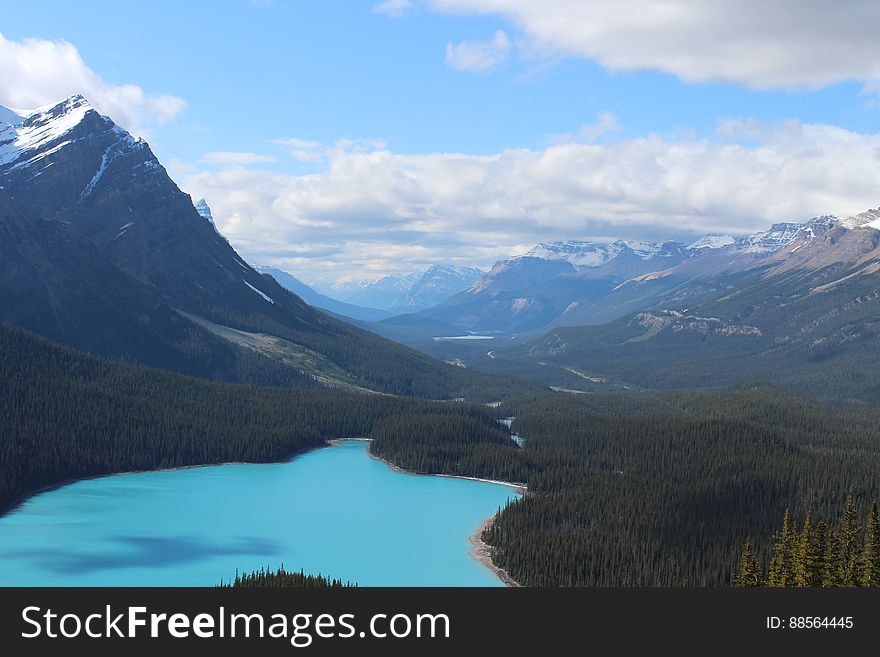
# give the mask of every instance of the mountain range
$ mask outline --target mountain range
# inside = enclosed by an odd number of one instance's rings
[[[380,309],[386,311],[391,315],[416,312],[439,304],[455,293],[465,290],[477,281],[484,272],[475,267],[448,265],[433,265],[423,272],[416,272],[400,276],[387,276],[374,280],[363,279],[343,281],[331,285],[321,284],[315,286],[317,291],[328,297],[350,304]]]
[[[0,320],[16,324],[58,341],[106,357],[172,369],[212,379],[298,387],[325,386],[436,398],[463,397],[471,389],[484,390],[496,380],[454,368],[314,309],[275,280],[253,269],[215,229],[207,203],[196,203],[173,182],[148,145],[94,110],[85,98],[76,94],[56,104],[25,112],[4,109],[0,115],[0,245]]]
[[[875,374],[880,364],[880,249],[879,210],[873,210],[848,218],[819,217],[796,227],[773,227],[772,249],[753,237],[735,241],[700,257],[693,257],[670,269],[627,280],[628,298],[649,299],[651,304],[602,324],[554,328],[537,338],[510,345],[492,345],[491,357],[472,350],[465,363],[495,371],[515,371],[567,389],[593,390],[611,385],[673,388],[729,385],[754,380],[768,381],[819,397],[876,403],[880,387]]]
[[[375,305],[361,305],[325,296],[278,268],[250,266],[217,230],[207,201],[194,201],[173,182],[148,145],[94,110],[81,95],[29,112],[0,110],[0,319],[103,357],[169,369],[215,380],[293,387],[327,387],[434,398],[496,398],[501,391],[536,389],[511,375],[528,377],[559,389],[588,390],[604,386],[679,387],[721,385],[758,377],[807,392],[868,401],[877,395],[873,372],[880,362],[877,302],[880,298],[880,209],[841,219],[826,214],[803,222],[779,223],[743,238],[714,233],[689,243],[624,240],[548,242],[496,264],[489,270],[436,265],[419,274],[336,287]],[[423,353],[385,338],[417,346]]]
[[[767,230],[737,238],[728,235],[712,234],[689,244],[674,242],[623,241],[603,242],[574,241],[542,243],[522,255],[499,261],[470,287],[437,305],[409,316],[380,321],[370,326],[372,330],[430,351],[435,351],[423,329],[440,320],[454,333],[474,333],[516,335],[534,335],[557,327],[604,323],[636,310],[647,309],[663,301],[684,285],[693,285],[710,275],[731,274],[747,269],[761,259],[790,243],[802,230],[823,229],[836,220],[832,217],[822,216],[803,223],[778,223]]]

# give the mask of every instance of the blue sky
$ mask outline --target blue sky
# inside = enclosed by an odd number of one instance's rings
[[[39,14],[22,2],[4,7],[1,31],[6,43],[20,45],[19,56],[47,57],[27,39],[70,44],[96,82],[84,92],[99,110],[143,135],[183,189],[208,198],[221,228],[248,258],[279,264],[312,280],[400,272],[446,261],[483,266],[543,239],[685,238],[709,231],[749,232],[771,221],[808,218],[816,213],[853,211],[880,200],[869,195],[878,118],[876,72],[858,59],[873,57],[859,42],[864,17],[853,11],[852,24],[829,18],[818,8],[812,21],[765,15],[766,34],[753,34],[744,15],[709,15],[686,19],[645,12],[644,25],[633,26],[596,4],[588,22],[561,2],[538,3],[556,22],[534,12],[535,3],[468,0],[399,3],[399,11],[381,11],[377,1],[232,0],[227,2],[41,2]],[[65,84],[2,73],[0,64],[0,104],[65,92]],[[858,180],[844,167],[820,190],[810,181],[849,151],[860,153]],[[136,85],[147,99],[119,100],[112,93],[121,84]],[[484,157],[465,160],[442,157],[449,153]],[[155,99],[167,96],[184,101],[179,106]],[[470,203],[461,189],[481,198]],[[701,44],[697,32],[716,40]],[[771,177],[773,190],[757,184]],[[847,58],[843,48],[861,52]],[[797,175],[787,173],[796,159]]]

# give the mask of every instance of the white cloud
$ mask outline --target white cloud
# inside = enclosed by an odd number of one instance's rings
[[[305,163],[316,163],[325,160],[326,147],[323,143],[316,141],[297,138],[285,138],[283,139],[272,139],[271,143],[282,146],[287,147],[289,155],[298,161]]]
[[[817,0],[740,0],[736,2],[675,0],[541,0],[429,0],[435,10],[461,13],[498,14],[512,21],[523,30],[534,47],[550,52],[589,58],[615,72],[648,69],[668,72],[688,81],[724,80],[756,88],[818,88],[849,79],[868,81],[880,79],[880,41],[877,37],[877,27],[880,23],[880,4],[873,0],[850,0],[844,4]]]
[[[202,159],[203,162],[214,164],[229,166],[243,166],[255,164],[268,163],[276,162],[277,158],[271,156],[250,152],[224,151],[214,151],[205,154]]]
[[[115,122],[130,130],[139,133],[170,121],[185,107],[185,102],[174,95],[148,95],[140,87],[131,84],[115,85],[108,83],[86,65],[76,47],[69,42],[34,39],[8,40],[0,33],[0,104],[21,109],[30,109],[59,101],[77,92],[83,94],[99,112],[111,116]]]
[[[410,271],[431,263],[450,262],[484,265],[543,240],[630,237],[658,238],[685,233],[729,232],[741,234],[765,228],[774,221],[800,220],[826,212],[844,215],[880,205],[880,134],[863,134],[828,125],[787,122],[772,125],[753,121],[726,121],[711,135],[676,137],[653,136],[602,143],[560,142],[542,150],[514,149],[487,156],[440,153],[408,155],[389,151],[334,147],[326,151],[327,163],[321,172],[299,176],[245,170],[191,173],[179,182],[195,196],[208,198],[219,227],[250,260],[280,264],[313,279],[363,272],[385,273]]]
[[[608,134],[618,131],[620,127],[618,119],[615,115],[609,112],[601,112],[595,122],[582,124],[576,132],[557,136],[553,141],[558,144],[578,142],[587,143],[591,143]]]
[[[511,47],[510,39],[504,31],[498,29],[492,39],[485,41],[465,41],[457,44],[447,43],[446,48],[446,62],[448,66],[458,70],[476,72],[484,72],[496,68],[505,62],[509,54]]]
[[[411,4],[410,0],[386,0],[374,6],[372,10],[376,13],[382,13],[397,17],[402,15],[411,8]]]

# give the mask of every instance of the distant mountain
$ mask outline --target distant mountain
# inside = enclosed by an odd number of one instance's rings
[[[401,276],[386,276],[376,280],[353,280],[330,285],[315,286],[321,294],[343,302],[364,307],[375,308],[387,311],[391,314],[411,313],[439,304],[454,294],[470,287],[483,273],[479,268],[448,265],[433,265],[424,273],[413,273]]]
[[[315,310],[271,278],[252,269],[213,227],[206,203],[197,209],[189,196],[179,190],[143,140],[137,139],[93,109],[82,96],[73,96],[60,103],[24,113],[6,111],[0,129],[0,220],[8,241],[3,244],[7,258],[0,265],[0,318],[101,355],[182,370],[211,378],[279,385],[321,385],[436,398],[460,397],[492,385],[488,379],[439,362]]]
[[[444,301],[454,294],[466,289],[475,283],[484,272],[476,267],[466,267],[447,265],[432,265],[409,289],[405,298],[401,304],[394,305],[391,309],[397,313],[413,312],[432,307]]]
[[[211,210],[204,198],[197,200],[194,206],[199,215],[206,219],[219,234],[219,231],[216,227]]]
[[[779,223],[767,230],[739,238],[721,234],[711,234],[689,244],[627,240],[604,242],[573,241],[541,243],[523,255],[498,262],[470,288],[409,319],[407,330],[403,332],[402,319],[396,322],[394,336],[407,335],[406,342],[434,353],[439,350],[426,342],[429,336],[419,334],[419,327],[431,327],[420,319],[440,320],[457,328],[459,332],[484,332],[508,334],[533,333],[555,327],[603,323],[637,310],[649,308],[678,294],[682,298],[707,294],[725,285],[723,277],[745,270],[762,258],[781,249],[804,231],[822,232],[835,222],[835,217],[822,216],[803,223]],[[390,335],[381,323],[373,330]]]
[[[358,320],[377,321],[390,317],[393,313],[373,308],[366,308],[338,301],[317,292],[291,274],[275,267],[258,265],[253,265],[254,269],[260,273],[270,275],[284,287],[300,297],[304,301],[310,305],[340,315]]]
[[[403,304],[411,288],[420,279],[421,274],[413,273],[403,276],[386,276],[376,280],[369,280],[363,279],[339,282],[332,285],[315,285],[315,289],[320,293],[331,298],[350,304],[389,311]]]
[[[880,229],[880,208],[875,209],[870,209],[860,214],[843,219],[841,222],[844,226],[851,228],[858,227],[872,227],[870,228]]]
[[[710,273],[682,284],[665,301],[600,326],[557,328],[526,346],[493,351],[495,370],[507,359],[520,372],[524,358],[587,374],[599,380],[651,387],[720,386],[759,378],[822,397],[851,398],[876,403],[880,387],[876,372],[880,364],[880,231],[872,227],[880,211],[871,211],[842,221],[827,217],[816,218],[797,229],[774,227],[772,241],[782,246],[755,258],[734,272]]]
[[[682,245],[674,242],[623,242],[597,243],[576,241],[540,244],[526,254],[498,262],[468,289],[421,313],[426,318],[442,320],[458,327],[460,331],[517,333],[538,330],[597,303],[627,279],[652,271],[668,269],[691,257]]]
[[[721,248],[732,245],[736,243],[736,239],[730,235],[718,233],[711,233],[689,244],[686,248],[691,251],[698,251],[702,249],[714,249]]]

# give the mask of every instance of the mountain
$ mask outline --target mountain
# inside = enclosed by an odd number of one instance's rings
[[[671,268],[691,256],[682,245],[674,242],[655,243],[618,241],[607,243],[573,241],[542,243],[524,255],[498,262],[468,289],[421,313],[426,318],[439,319],[458,327],[459,331],[515,333],[538,330],[599,302],[627,279],[647,272]]]
[[[412,313],[438,304],[454,294],[470,287],[483,273],[479,268],[448,265],[433,265],[423,273],[413,273],[401,276],[386,276],[376,280],[353,280],[336,283],[331,286],[316,286],[320,293],[343,302],[364,307],[376,308],[386,311],[390,314]]]
[[[717,249],[732,245],[736,243],[736,239],[730,235],[717,233],[711,233],[693,242],[686,247],[691,251],[698,251],[702,249]]]
[[[819,216],[805,223],[778,223],[771,226],[770,230],[759,232],[737,240],[731,250],[741,253],[770,253],[778,250],[793,241],[802,230],[809,229],[823,229],[828,227],[837,219],[832,216]]]
[[[338,282],[332,285],[316,285],[315,290],[329,297],[345,303],[366,307],[390,311],[396,306],[402,305],[412,287],[420,278],[421,274],[413,273],[403,276],[386,276],[376,280],[370,280],[362,279]]]
[[[843,221],[822,216],[802,226],[784,246],[768,253],[736,272],[707,277],[698,284],[705,289],[687,296],[687,284],[662,303],[599,326],[558,328],[525,346],[495,351],[493,367],[498,370],[499,360],[510,359],[519,367],[523,358],[585,373],[603,380],[648,387],[717,386],[762,379],[821,397],[855,399],[876,404],[880,387],[875,374],[880,364],[880,232],[869,225],[875,215],[873,211]],[[787,227],[780,234],[792,233]]]
[[[136,138],[93,109],[82,96],[73,96],[60,103],[15,115],[21,118],[0,125],[0,186],[3,229],[10,241],[4,245],[9,256],[0,279],[0,318],[102,355],[182,370],[211,378],[288,385],[294,382],[435,398],[462,397],[469,390],[492,384],[480,376],[439,362],[315,310],[278,283],[249,266],[167,175],[145,141]]]
[[[672,241],[660,242],[621,240],[609,242],[567,241],[541,243],[523,255],[498,262],[470,288],[407,320],[409,325],[404,332],[401,318],[391,332],[386,321],[371,328],[382,334],[394,336],[437,356],[449,357],[448,346],[439,347],[430,343],[429,336],[419,332],[420,327],[430,328],[432,324],[420,320],[440,320],[453,326],[460,333],[531,334],[556,327],[603,323],[637,310],[646,309],[676,295],[687,297],[699,296],[724,287],[723,275],[731,275],[748,268],[763,257],[780,249],[804,230],[823,231],[835,221],[834,217],[822,216],[803,223],[778,223],[768,230],[737,238],[722,234],[710,234],[687,245]]]
[[[484,272],[476,267],[465,267],[449,265],[432,265],[409,289],[405,298],[402,303],[393,305],[391,309],[396,312],[414,312],[435,306],[457,293],[468,288],[476,282]]]
[[[844,226],[851,228],[858,227],[868,227],[880,229],[880,208],[875,209],[870,209],[860,214],[843,219],[841,222]]]
[[[216,227],[211,210],[204,198],[197,200],[194,206],[199,215],[208,221],[214,229],[219,235],[219,231]]]
[[[252,265],[255,270],[263,274],[270,275],[285,288],[297,295],[304,301],[310,305],[342,316],[358,320],[377,321],[391,316],[390,312],[372,308],[367,308],[341,302],[319,293],[286,271],[270,266]]]

